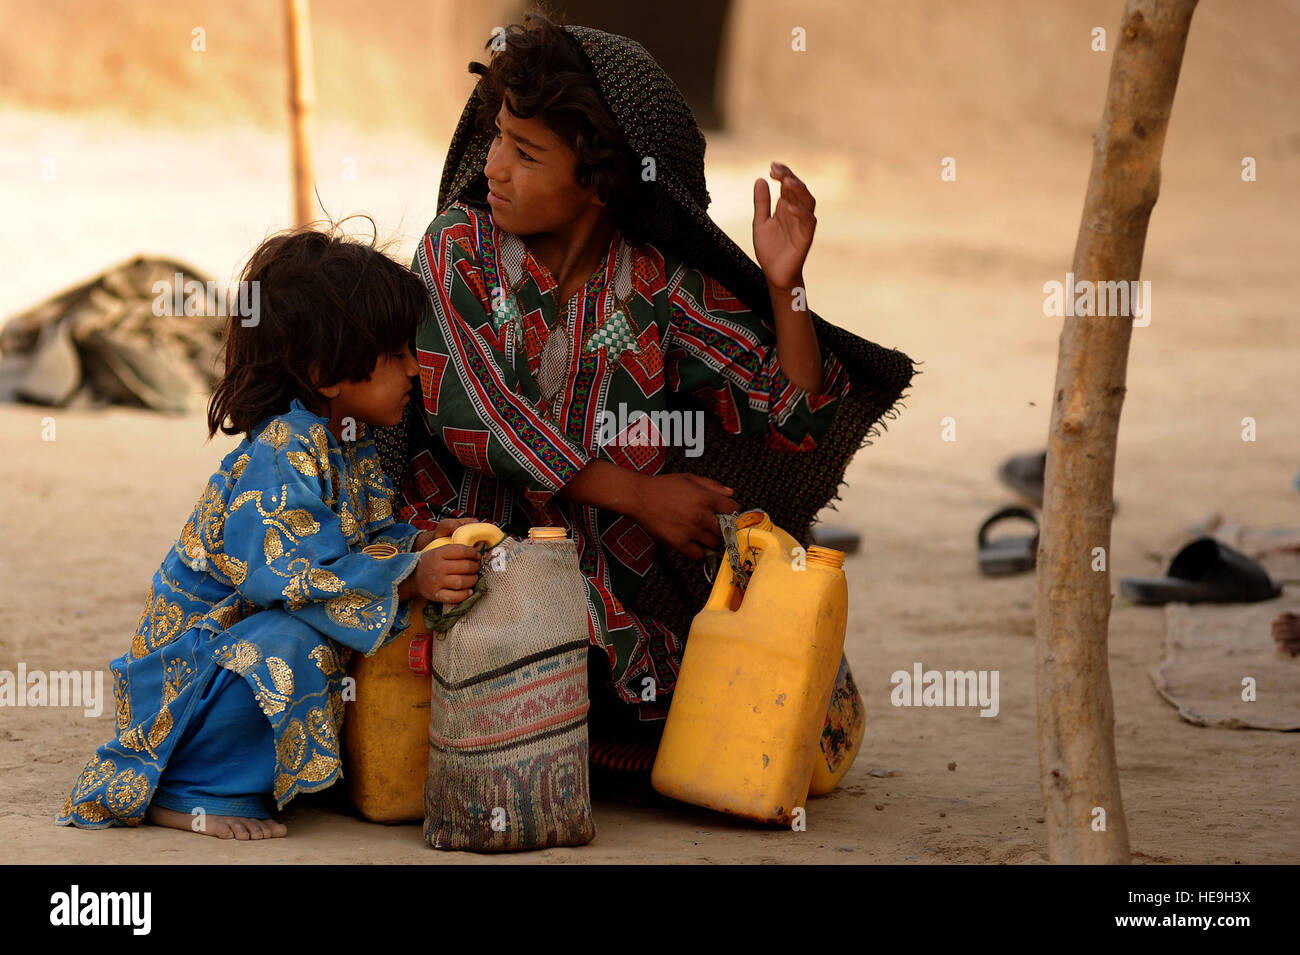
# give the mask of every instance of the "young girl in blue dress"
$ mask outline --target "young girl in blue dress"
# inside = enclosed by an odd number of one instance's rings
[[[393,519],[392,487],[380,466],[369,427],[399,422],[418,366],[408,347],[427,299],[422,281],[371,246],[312,230],[271,237],[254,253],[241,278],[252,290],[252,312],[230,317],[225,345],[225,372],[208,405],[209,432],[246,436],[221,462],[155,574],[129,650],[112,663],[118,735],[92,755],[57,818],[57,823],[91,829],[150,822],[225,838],[257,839],[287,834],[270,815],[300,793],[323,789],[340,778],[339,733],[344,715],[346,666],[352,651],[373,654],[408,626],[412,596],[456,604],[470,596],[480,560],[474,548],[454,544],[420,554],[431,538],[448,535],[463,521],[449,520],[426,532]]]

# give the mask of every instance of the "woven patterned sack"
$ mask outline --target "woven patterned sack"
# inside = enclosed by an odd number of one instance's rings
[[[518,541],[508,538],[482,558],[483,591],[477,605],[446,633],[433,639],[429,769],[425,789],[425,838],[431,847],[491,852],[587,844],[594,836],[588,773],[587,690],[588,621],[585,586],[573,542],[557,530],[558,538]]]

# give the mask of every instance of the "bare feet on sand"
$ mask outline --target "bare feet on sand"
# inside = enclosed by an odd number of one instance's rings
[[[151,805],[147,818],[154,824],[225,839],[234,839],[242,841],[257,840],[287,836],[287,828],[282,824],[271,819],[260,819],[241,817],[214,815],[195,816],[190,814]],[[202,819],[202,823],[196,828],[196,819]]]

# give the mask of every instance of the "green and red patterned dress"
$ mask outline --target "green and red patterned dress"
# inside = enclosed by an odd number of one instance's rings
[[[823,393],[814,396],[788,382],[778,363],[774,330],[711,277],[687,266],[665,248],[628,242],[615,230],[602,263],[570,301],[560,304],[556,280],[519,237],[496,227],[488,207],[458,201],[430,223],[412,264],[431,294],[416,337],[424,415],[411,434],[410,463],[398,498],[400,519],[425,529],[443,518],[468,516],[496,524],[513,536],[525,536],[530,525],[566,526],[576,543],[586,583],[591,645],[604,653],[614,694],[646,721],[665,718],[686,638],[655,621],[652,608],[632,609],[656,556],[657,541],[625,515],[554,496],[590,461],[597,458],[653,476],[665,467],[664,442],[688,437],[668,416],[687,395],[736,435],[766,434],[772,449],[794,453],[813,449],[829,427],[850,380],[836,357],[823,349]]]

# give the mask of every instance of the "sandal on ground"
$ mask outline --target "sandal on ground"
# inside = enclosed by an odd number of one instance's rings
[[[1187,544],[1172,559],[1167,575],[1163,577],[1125,577],[1121,579],[1121,594],[1139,604],[1160,605],[1172,602],[1197,603],[1207,602],[1220,603],[1256,602],[1275,598],[1281,594],[1281,590],[1258,563],[1239,551],[1212,537],[1201,536]]]
[[[1004,460],[998,468],[998,478],[1009,488],[1041,509],[1044,501],[1045,469],[1046,451],[1041,451],[1012,456]],[[1117,501],[1112,498],[1112,514],[1119,512]]]
[[[1009,488],[1041,508],[1043,501],[1046,451],[1011,456],[999,465],[998,477]]]
[[[1034,569],[1039,540],[1039,522],[1032,510],[1021,506],[1012,505],[1000,509],[988,517],[980,527],[977,536],[978,563],[980,572],[988,577],[1020,573]],[[1033,536],[1011,537],[988,541],[988,532],[993,525],[1003,520],[1017,518],[1029,520],[1034,526]]]

